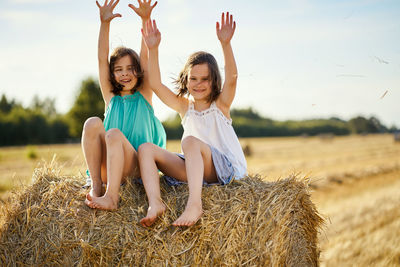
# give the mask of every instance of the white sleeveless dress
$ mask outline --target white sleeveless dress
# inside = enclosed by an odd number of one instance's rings
[[[201,112],[194,110],[194,103],[190,101],[188,110],[182,119],[182,124],[184,131],[182,138],[183,139],[189,136],[194,136],[226,156],[229,161],[232,165],[234,170],[234,179],[240,179],[247,175],[247,165],[245,157],[237,136],[232,126],[232,120],[228,119],[216,105],[215,101],[211,103],[210,108]]]

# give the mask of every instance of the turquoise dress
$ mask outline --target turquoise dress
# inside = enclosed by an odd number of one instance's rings
[[[133,95],[119,96],[117,95],[113,96],[106,110],[103,123],[106,131],[113,128],[116,128],[120,130],[132,145],[137,152],[139,145],[147,142],[152,143],[162,148],[166,149],[166,134],[164,128],[158,118],[154,114],[153,108],[147,101],[140,92],[136,91]],[[91,183],[90,172],[86,170],[87,176],[85,187],[90,187]]]
[[[116,95],[111,100],[106,110],[104,118],[104,127],[106,131],[113,128],[118,128],[122,132],[132,145],[136,151],[141,144],[148,142],[152,143],[160,147],[165,148],[166,146],[166,133],[161,123],[155,115],[153,108],[147,101],[140,92],[136,91],[133,95],[120,96]]]

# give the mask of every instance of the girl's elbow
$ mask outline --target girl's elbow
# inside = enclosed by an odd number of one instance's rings
[[[157,91],[161,86],[161,84],[156,82],[149,82],[149,84],[153,91]]]
[[[231,74],[226,76],[226,80],[230,82],[228,83],[236,83],[238,78],[238,74],[239,73],[235,72]]]
[[[157,86],[157,82],[153,81],[155,80],[149,79],[149,81],[148,81],[150,86],[153,88]]]
[[[99,64],[108,64],[108,57],[104,55],[98,55],[98,60]]]
[[[237,73],[233,73],[232,76],[232,80],[234,80],[236,82],[238,78],[238,73],[236,72]]]
[[[228,87],[232,88],[233,87],[235,88],[237,84],[237,74],[233,75],[228,81],[227,79],[227,83]]]

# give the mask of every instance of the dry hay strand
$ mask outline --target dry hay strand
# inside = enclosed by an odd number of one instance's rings
[[[44,167],[35,170],[32,185],[14,194],[13,198],[1,208],[5,223],[0,228],[0,266],[26,265],[99,266],[169,266],[201,265],[206,266],[319,266],[319,250],[317,244],[317,236],[323,221],[311,200],[306,181],[295,177],[291,177],[273,182],[264,182],[258,177],[249,177],[225,186],[211,186],[203,188],[203,201],[204,215],[197,224],[189,228],[174,227],[170,225],[182,212],[188,197],[188,186],[170,187],[161,182],[162,197],[168,209],[151,228],[143,228],[138,221],[144,217],[147,209],[147,202],[142,184],[129,182],[121,188],[121,199],[119,209],[111,212],[89,209],[83,201],[88,190],[80,188],[85,180],[81,177],[63,177],[52,167]]]

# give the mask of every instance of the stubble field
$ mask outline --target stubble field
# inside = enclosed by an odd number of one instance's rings
[[[395,143],[392,135],[369,135],[365,136],[331,137],[255,138],[241,139],[242,146],[247,146],[250,151],[247,157],[249,174],[262,176],[265,180],[270,181],[285,177],[291,174],[309,178],[312,191],[312,198],[319,211],[326,219],[326,225],[320,236],[321,258],[321,266],[400,266],[400,143]],[[86,168],[79,144],[62,145],[0,148],[0,200],[4,201],[12,190],[18,190],[19,186],[29,184],[33,170],[44,161],[49,162],[54,159],[60,164],[63,175],[84,175]],[[170,141],[167,148],[171,151],[180,152],[179,141]]]

